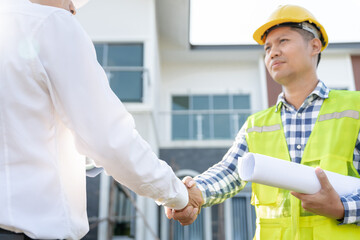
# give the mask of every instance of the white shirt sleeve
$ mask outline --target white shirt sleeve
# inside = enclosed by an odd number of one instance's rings
[[[165,162],[158,159],[149,146],[141,137],[136,130],[133,118],[127,111],[124,106],[112,91],[109,85],[108,80],[104,71],[97,61],[93,43],[75,18],[66,12],[62,11],[51,15],[38,29],[34,40],[39,47],[39,58],[44,70],[37,77],[43,78],[53,102],[56,114],[73,133],[78,151],[94,160],[97,166],[103,167],[109,175],[113,176],[115,180],[128,187],[140,195],[152,198],[160,204],[177,209],[183,209],[188,203],[188,194],[184,185],[175,175],[172,170]]]

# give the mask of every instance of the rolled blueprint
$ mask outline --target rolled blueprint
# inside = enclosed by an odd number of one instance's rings
[[[321,189],[320,183],[315,173],[315,168],[287,161],[259,154],[247,153],[241,158],[239,158],[239,174],[242,180],[249,181],[262,184],[284,189],[307,194],[313,194],[317,192]],[[357,192],[357,189],[360,189],[360,179],[358,178],[347,176],[324,170],[331,184],[335,190],[340,196]]]

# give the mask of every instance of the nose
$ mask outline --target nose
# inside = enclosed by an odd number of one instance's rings
[[[273,45],[270,50],[269,56],[272,60],[274,57],[278,57],[281,53],[280,49],[277,45]]]

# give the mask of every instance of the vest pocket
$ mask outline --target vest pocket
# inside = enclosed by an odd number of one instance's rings
[[[350,224],[338,225],[338,223],[334,220],[330,219],[326,219],[326,220],[321,222],[321,223],[316,224],[316,222],[314,222],[313,233],[313,238],[322,240],[322,239],[326,240],[353,239],[359,239],[360,237],[360,227],[355,225],[356,224]]]
[[[252,183],[252,196],[251,203],[254,205],[271,205],[276,203],[279,190],[278,188],[268,186],[261,184]]]
[[[334,155],[336,154],[329,154],[322,158],[320,162],[320,167],[325,170],[338,173],[344,175],[348,175],[348,169],[347,160],[345,157]]]
[[[344,175],[348,175],[348,168],[347,159],[344,157],[333,154],[329,154],[320,158],[303,161],[302,164],[313,167],[313,168],[317,167],[321,167],[324,171],[325,170],[338,173]]]
[[[262,226],[257,226],[257,231],[255,235],[254,240],[261,240],[265,239],[274,240],[278,240],[282,239],[282,228],[278,226],[268,226],[260,225]]]

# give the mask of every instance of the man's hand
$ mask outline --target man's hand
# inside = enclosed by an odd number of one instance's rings
[[[187,188],[188,189],[189,199],[189,203],[184,209],[175,211],[175,210],[165,207],[165,213],[168,219],[171,219],[178,220],[182,226],[189,225],[193,223],[196,219],[204,202],[201,191],[196,187],[196,183],[195,182],[190,176],[186,177],[182,180]]]
[[[291,192],[291,194],[301,200],[303,208],[308,211],[313,213],[335,219],[340,219],[344,218],[344,207],[341,201],[339,196],[330,183],[325,173],[322,169],[318,167],[315,171],[321,185],[320,191],[314,194],[304,194],[295,192]]]

